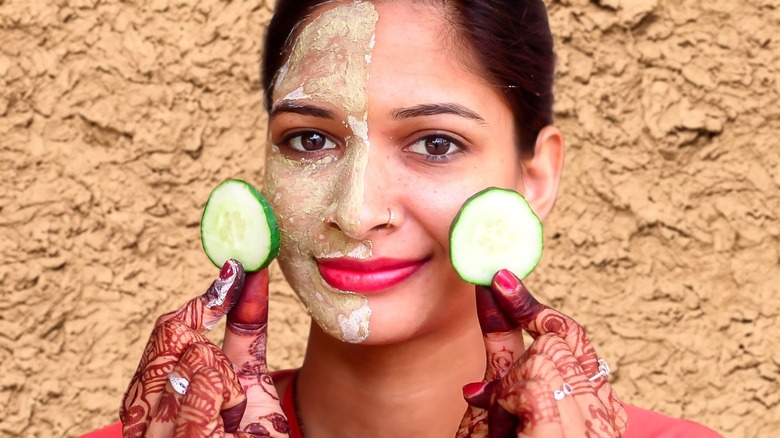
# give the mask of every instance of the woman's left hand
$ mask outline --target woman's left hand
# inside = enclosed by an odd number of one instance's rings
[[[464,396],[470,407],[465,414],[458,432],[458,437],[596,437],[621,437],[627,429],[627,414],[604,373],[592,380],[600,371],[599,358],[581,326],[567,316],[538,302],[515,276],[507,270],[501,270],[494,278],[491,288],[476,286],[478,315],[485,341],[487,356],[487,369],[484,382],[470,383],[464,387]],[[527,350],[523,344],[522,331],[529,333],[534,340]]]

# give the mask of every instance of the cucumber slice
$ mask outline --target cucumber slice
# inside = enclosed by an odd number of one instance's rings
[[[230,258],[238,260],[243,266],[245,272],[253,272],[267,267],[278,254],[280,239],[280,235],[276,219],[269,203],[253,186],[243,180],[231,179],[223,182],[211,192],[201,219],[201,240],[205,253],[216,266],[220,267]]]
[[[476,285],[491,286],[493,275],[501,269],[508,269],[521,279],[531,273],[541,258],[543,246],[542,223],[521,194],[511,190],[490,187],[474,195],[465,202],[452,224],[450,231],[450,256],[453,267],[463,280]]]

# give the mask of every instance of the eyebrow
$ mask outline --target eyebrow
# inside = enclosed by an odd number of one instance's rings
[[[392,112],[393,117],[397,119],[406,119],[418,117],[430,116],[444,114],[450,114],[478,121],[482,124],[486,124],[486,121],[477,113],[461,105],[454,103],[440,103],[438,104],[423,104],[405,108],[394,109]]]
[[[281,113],[293,113],[308,116],[331,119],[335,121],[335,115],[332,111],[313,105],[290,100],[282,100],[271,108],[270,117],[272,118]]]

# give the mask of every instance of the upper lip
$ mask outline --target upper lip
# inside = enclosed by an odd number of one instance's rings
[[[318,258],[317,263],[327,268],[345,271],[362,272],[375,272],[388,271],[406,268],[412,266],[419,265],[425,262],[428,258],[416,259],[404,259],[382,258],[363,260],[344,257],[346,258]]]

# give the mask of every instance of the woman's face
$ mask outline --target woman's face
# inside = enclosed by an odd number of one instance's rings
[[[286,277],[318,324],[328,333],[347,342],[388,343],[409,339],[473,317],[473,287],[461,281],[449,263],[448,238],[449,226],[465,199],[490,185],[523,191],[520,162],[514,144],[512,113],[499,91],[476,73],[440,9],[406,2],[359,3],[345,2],[323,8],[303,26],[275,82],[264,192],[273,205],[281,227],[282,243],[279,260]]]

